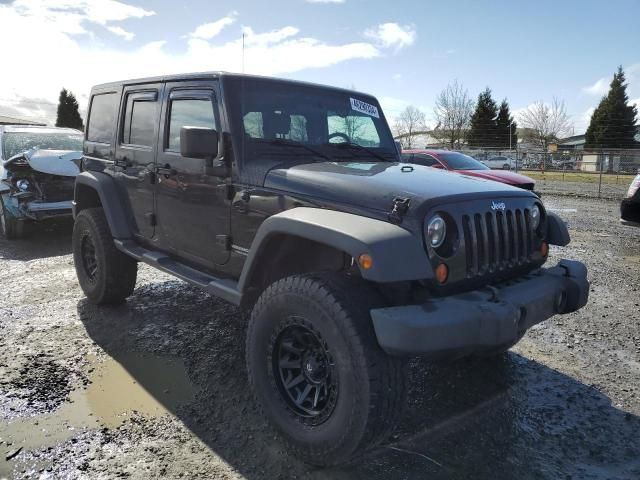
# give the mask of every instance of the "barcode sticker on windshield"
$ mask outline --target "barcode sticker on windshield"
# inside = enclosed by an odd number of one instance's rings
[[[376,118],[380,118],[377,107],[357,99],[351,98],[350,97],[351,107],[354,111],[356,111],[372,116]]]

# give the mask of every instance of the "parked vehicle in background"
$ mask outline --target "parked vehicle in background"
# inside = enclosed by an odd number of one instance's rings
[[[483,163],[490,168],[495,169],[502,169],[507,170],[516,168],[516,161],[510,157],[504,156],[494,156],[488,158],[481,163]]]
[[[493,170],[477,160],[467,155],[457,152],[445,150],[419,150],[404,150],[402,153],[402,161],[404,162],[427,166],[434,168],[440,168],[466,175],[496,181],[528,190],[534,190],[535,186],[535,182],[532,178],[519,174],[507,171]]]
[[[553,158],[551,163],[553,169],[562,170],[574,170],[576,166],[576,160],[572,158]]]
[[[83,135],[81,131],[65,128],[30,126],[0,126],[0,232],[8,239],[16,239],[23,235],[27,224],[52,218],[71,217],[74,180],[79,171],[79,164],[82,154]]]
[[[111,83],[92,88],[82,170],[75,180],[73,254],[79,283],[90,302],[97,304],[121,303],[134,292],[139,260],[182,279],[232,303],[251,309],[245,348],[249,383],[262,410],[294,453],[316,465],[344,463],[383,441],[400,419],[405,401],[407,357],[454,358],[472,354],[497,355],[516,343],[530,327],[554,315],[572,312],[586,305],[589,288],[584,264],[566,260],[545,269],[550,244],[565,246],[570,240],[566,225],[531,192],[503,184],[399,162],[398,151],[380,105],[374,97],[353,91],[283,80],[222,73],[199,73]]]
[[[625,197],[621,203],[621,222],[624,224],[636,226],[640,227],[640,170],[639,168],[638,173],[631,183]]]

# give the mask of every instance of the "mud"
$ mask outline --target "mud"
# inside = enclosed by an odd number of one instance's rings
[[[569,222],[573,242],[567,249],[552,248],[551,263],[562,256],[586,261],[592,284],[590,304],[582,311],[553,319],[534,328],[503,359],[465,360],[446,365],[414,360],[410,366],[410,390],[406,413],[391,440],[359,462],[339,468],[320,470],[305,465],[287,452],[250,398],[244,367],[244,313],[179,281],[142,266],[135,294],[122,307],[96,308],[85,301],[76,281],[70,253],[70,226],[66,224],[35,232],[29,240],[9,243],[0,239],[0,478],[288,478],[335,479],[503,478],[534,479],[581,478],[640,479],[640,230],[618,225],[616,202],[545,196],[545,203]]]

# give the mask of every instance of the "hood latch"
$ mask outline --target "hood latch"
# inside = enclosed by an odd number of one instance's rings
[[[410,198],[396,197],[393,200],[393,206],[391,211],[388,216],[389,220],[393,223],[397,224],[402,223],[404,215],[406,214],[409,208]]]

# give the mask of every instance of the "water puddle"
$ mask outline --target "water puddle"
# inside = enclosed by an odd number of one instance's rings
[[[160,416],[171,412],[179,405],[193,401],[196,389],[190,382],[185,368],[181,360],[173,358],[148,356],[136,354],[125,354],[100,362],[94,357],[89,359],[88,375],[92,382],[85,388],[79,388],[71,393],[70,400],[53,412],[38,416],[18,418],[10,423],[0,426],[0,439],[5,441],[0,450],[14,451],[21,447],[25,450],[43,448],[56,445],[73,437],[83,430],[106,427],[111,428],[119,426],[133,413],[154,417]],[[5,461],[5,455],[1,456],[0,463]],[[7,447],[9,441],[12,445]]]

